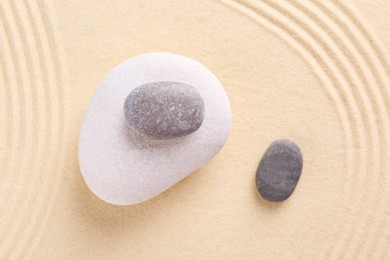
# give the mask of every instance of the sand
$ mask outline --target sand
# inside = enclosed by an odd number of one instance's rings
[[[381,0],[303,0],[299,1],[279,0],[154,1],[150,0],[69,0],[23,1],[3,0],[0,6],[0,122],[2,129],[0,136],[0,258],[70,259],[151,259],[247,259],[390,258],[389,243],[390,218],[389,131],[390,126],[389,67],[390,33],[388,29],[390,2]],[[129,57],[156,51],[171,52],[194,58],[211,70],[226,88],[232,108],[232,130],[227,143],[216,157],[199,170],[156,198],[136,206],[120,207],[106,204],[90,192],[80,173],[77,154],[77,147],[82,119],[90,99],[99,83],[112,68]],[[305,159],[304,167],[299,183],[290,199],[277,205],[263,201],[255,188],[255,174],[259,161],[270,143],[276,139],[290,139],[299,144]]]

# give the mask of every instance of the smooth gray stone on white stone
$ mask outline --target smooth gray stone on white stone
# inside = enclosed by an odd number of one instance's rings
[[[270,145],[263,157],[259,165],[256,175],[256,186],[262,197],[269,201],[278,202],[285,200],[292,194],[298,182],[301,175],[303,164],[303,158],[299,147],[294,143],[288,140],[277,140]]]
[[[230,131],[231,123],[231,113],[229,101],[224,88],[215,76],[202,64],[192,59],[179,55],[167,53],[148,53],[131,58],[118,65],[101,82],[91,100],[85,114],[80,133],[78,149],[79,163],[82,175],[87,185],[95,195],[107,202],[118,205],[133,205],[150,199],[160,194],[202,166],[216,155],[226,142]],[[124,109],[124,103],[129,94],[138,87],[153,82],[179,82],[194,87],[203,100],[205,109],[203,121],[197,130],[180,138],[164,139],[157,140],[149,137],[133,128],[126,120]],[[192,124],[192,129],[196,128],[196,124]]]
[[[204,102],[198,90],[190,85],[178,82],[171,82],[165,81],[163,82],[157,82],[147,83],[140,86],[131,91],[124,103],[124,108],[125,116],[129,124],[138,131],[153,139],[170,139],[190,134],[197,130],[201,125],[204,119],[205,111],[205,107]]]

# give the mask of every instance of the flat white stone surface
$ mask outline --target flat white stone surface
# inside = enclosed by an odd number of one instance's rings
[[[230,105],[226,94],[221,84],[210,71],[197,61],[178,55],[166,53],[150,53],[134,57],[124,62],[112,70],[107,77],[103,80],[92,98],[84,117],[79,140],[79,161],[82,174],[88,186],[98,197],[107,202],[119,205],[129,205],[139,203],[158,195],[200,167],[213,157],[223,146],[229,134],[231,123],[231,114]],[[192,134],[171,140],[154,140],[140,134],[129,126],[124,115],[124,102],[128,94],[135,88],[145,83],[158,81],[169,81],[182,82],[195,87],[200,93],[205,103],[205,118],[200,128]]]

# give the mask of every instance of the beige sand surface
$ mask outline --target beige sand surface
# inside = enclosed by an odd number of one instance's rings
[[[0,0],[0,259],[24,258],[45,259],[337,259],[386,259],[390,258],[390,151],[390,60],[387,54],[390,49],[390,2],[382,0],[203,0],[199,1],[115,0]],[[232,132],[227,144],[217,156],[202,168],[157,198],[137,206],[127,207],[112,206],[101,201],[89,191],[80,174],[77,159],[77,143],[81,121],[89,99],[100,81],[110,69],[129,57],[151,51],[167,51],[191,57],[206,65],[223,83],[230,98],[233,114]],[[290,138],[300,145],[304,156],[304,170],[296,191],[286,202],[279,204],[268,203],[259,197],[254,184],[254,175],[259,160],[270,143],[277,138]]]

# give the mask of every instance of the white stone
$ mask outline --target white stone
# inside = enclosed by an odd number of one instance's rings
[[[91,100],[82,124],[79,142],[79,161],[82,174],[88,186],[98,197],[107,202],[119,205],[131,205],[145,201],[158,195],[209,161],[222,147],[226,141],[229,134],[231,123],[231,114],[230,105],[226,94],[221,84],[211,72],[197,61],[178,55],[166,53],[151,53],[134,57],[115,67],[101,83]],[[200,128],[192,134],[169,140],[152,140],[129,127],[124,114],[124,102],[129,93],[136,87],[146,83],[159,81],[172,81],[186,83],[196,88],[203,98],[205,105],[205,118]]]

